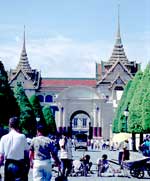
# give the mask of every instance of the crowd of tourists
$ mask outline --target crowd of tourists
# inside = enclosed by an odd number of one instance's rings
[[[30,168],[34,169],[32,170],[33,177],[33,181],[41,180],[50,181],[52,177],[52,166],[56,166],[61,174],[61,178],[63,178],[63,181],[67,180],[67,177],[71,174],[73,161],[72,150],[73,143],[70,135],[66,133],[62,134],[59,138],[53,135],[47,136],[45,134],[45,128],[42,124],[37,126],[37,136],[31,139],[27,139],[24,134],[20,133],[19,124],[19,120],[16,116],[9,119],[9,126],[10,132],[1,137],[0,144],[0,166],[4,165],[4,181],[15,181],[16,179],[19,181],[28,181],[28,176]],[[115,149],[119,149],[118,160],[121,167],[122,161],[130,159],[129,144],[128,140],[123,140],[125,141],[119,143]],[[114,150],[114,145],[108,140],[105,141],[103,140],[100,141],[91,139],[89,145],[93,149],[105,149]],[[99,177],[108,167],[108,163],[107,156],[105,153],[100,160],[99,158],[97,163],[99,170]],[[142,144],[141,148],[145,155],[149,155],[150,142],[150,138],[148,135]],[[88,167],[87,172],[92,173],[91,169],[92,163],[90,159],[90,155],[86,155],[79,160]]]

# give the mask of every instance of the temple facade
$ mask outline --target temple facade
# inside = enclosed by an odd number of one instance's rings
[[[19,62],[15,70],[10,70],[9,75],[9,82],[11,87],[14,88],[18,82],[22,84],[27,95],[29,97],[36,93],[42,106],[49,105],[52,110],[56,121],[58,132],[71,131],[73,135],[77,132],[83,132],[89,134],[89,130],[91,130],[91,133],[94,138],[100,138],[109,139],[111,136],[111,127],[114,115],[114,113],[120,99],[125,86],[130,79],[132,79],[135,74],[139,68],[139,64],[134,61],[129,61],[125,53],[122,42],[120,32],[120,26],[119,15],[118,20],[117,32],[114,47],[111,56],[107,62],[102,61],[96,64],[95,78],[63,78],[41,77],[40,71],[31,68],[27,55],[26,49],[25,36],[25,30],[24,32],[23,47],[21,53]]]

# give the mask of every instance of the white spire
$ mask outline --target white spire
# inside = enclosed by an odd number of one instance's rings
[[[120,6],[118,3],[118,17],[117,32],[116,39],[112,54],[109,60],[109,62],[112,62],[113,63],[119,60],[123,62],[121,63],[127,63],[128,61],[127,57],[126,57],[123,46],[121,39],[120,28]]]
[[[26,52],[25,39],[25,24],[24,26],[24,31],[23,44],[23,49],[22,50]]]
[[[119,44],[120,43],[121,45],[121,41],[120,28],[120,4],[118,4],[118,25],[117,30],[116,43]]]
[[[17,67],[17,71],[19,69],[23,69],[25,72],[30,73],[32,72],[32,70],[29,64],[27,55],[26,51],[26,47],[25,34],[25,25],[24,27],[23,42],[23,46],[20,57],[20,60]]]

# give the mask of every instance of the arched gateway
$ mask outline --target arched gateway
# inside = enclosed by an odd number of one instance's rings
[[[57,125],[58,129],[60,132],[68,130],[69,131],[73,134],[77,132],[83,132],[87,134],[89,134],[89,130],[91,127],[93,134],[94,137],[100,137],[101,135],[102,120],[101,119],[101,108],[103,99],[101,97],[95,90],[95,89],[83,86],[79,86],[75,87],[72,87],[64,90],[58,97],[56,101],[58,106],[59,106],[59,110],[56,114],[57,120]]]

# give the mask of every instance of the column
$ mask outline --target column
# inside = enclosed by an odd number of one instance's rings
[[[102,136],[102,115],[101,114],[102,110],[100,109],[99,108],[98,115],[98,125],[97,132],[97,136],[100,137]]]
[[[96,106],[94,106],[93,113],[93,136],[96,137],[97,137],[97,111]]]

